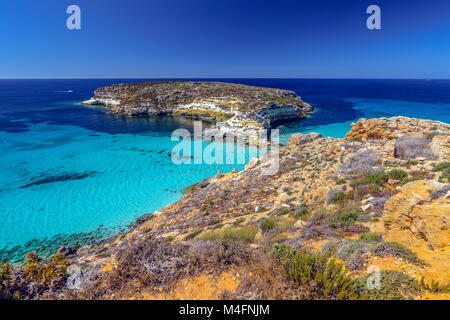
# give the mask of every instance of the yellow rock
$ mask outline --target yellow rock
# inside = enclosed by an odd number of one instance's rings
[[[401,188],[400,192],[387,201],[384,208],[383,217],[385,232],[384,240],[398,242],[410,248],[419,248],[433,250],[438,250],[447,246],[450,242],[450,233],[448,229],[450,221],[450,200],[444,196],[437,199],[431,199],[430,193],[444,186],[444,184],[433,181],[417,181],[412,183],[407,184]]]

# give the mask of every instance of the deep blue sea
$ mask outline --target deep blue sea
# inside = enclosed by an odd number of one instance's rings
[[[178,128],[192,129],[193,121],[171,117],[126,117],[110,115],[101,108],[80,105],[81,101],[89,99],[96,88],[113,83],[143,81],[143,79],[92,79],[88,80],[0,80],[0,259],[20,260],[26,252],[33,250],[46,255],[62,244],[84,244],[104,238],[124,229],[139,216],[158,210],[182,197],[181,189],[215,174],[220,170],[227,173],[234,168],[243,169],[244,164],[224,165],[195,164],[175,165],[169,155],[176,142],[171,140],[171,132]],[[280,127],[282,144],[295,132],[318,132],[326,136],[343,137],[350,128],[350,124],[360,118],[385,117],[401,115],[450,122],[450,80],[335,80],[303,79],[208,79],[293,90],[317,110],[306,119]]]

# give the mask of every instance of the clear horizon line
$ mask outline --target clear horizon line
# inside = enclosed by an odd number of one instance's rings
[[[66,77],[49,77],[15,78],[0,78],[0,80],[105,80],[112,79],[110,80],[131,79],[281,79],[290,79],[319,80],[450,80],[450,78],[394,78],[396,77],[388,78],[377,77],[371,78],[367,77],[361,78],[343,77],[345,78],[333,77],[218,77],[178,77],[174,76],[172,77],[72,77],[74,78]]]

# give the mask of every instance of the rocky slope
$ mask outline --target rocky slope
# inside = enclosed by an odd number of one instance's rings
[[[307,112],[312,112],[313,108],[299,97],[292,91],[251,86],[229,83],[198,81],[157,81],[151,82],[116,84],[97,89],[94,93],[94,97],[82,103],[89,105],[102,105],[108,107],[113,113],[131,115],[174,114],[203,120],[216,121],[216,127],[211,129],[210,134],[224,133],[242,137],[257,137],[259,132],[263,128],[271,128],[285,122],[304,118]]]
[[[160,299],[210,299],[227,298],[250,299],[449,299],[450,279],[449,266],[450,241],[448,228],[450,213],[450,125],[438,122],[400,117],[357,121],[344,139],[327,138],[315,133],[293,135],[286,146],[280,149],[279,172],[270,176],[262,174],[262,169],[270,165],[275,155],[269,154],[253,159],[243,171],[217,175],[189,188],[182,199],[158,212],[140,217],[132,230],[96,245],[78,249],[76,253],[68,253],[65,260],[70,267],[53,280],[54,286],[42,285],[43,279],[31,281],[26,272],[18,271],[9,284],[10,290],[22,290],[23,297],[71,298]],[[367,284],[376,275],[380,286],[371,289]],[[347,282],[346,289],[338,286]],[[303,265],[310,266],[305,269],[297,269]]]

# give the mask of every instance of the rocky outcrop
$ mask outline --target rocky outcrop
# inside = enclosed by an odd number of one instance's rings
[[[383,217],[385,232],[385,236],[388,241],[393,241],[401,243],[410,248],[418,248],[432,250],[438,250],[450,245],[450,198],[447,193],[438,191],[446,189],[446,185],[435,181],[417,181],[405,185],[400,192],[388,200],[384,206]]]
[[[350,156],[346,160],[343,166],[338,170],[346,176],[350,176],[354,175],[359,174],[381,164],[381,159],[379,153],[371,149],[366,149]]]
[[[415,135],[413,136],[401,136],[397,138],[395,145],[394,153],[394,157],[406,160],[415,159],[421,157],[430,160],[436,160],[437,158],[435,154],[431,150],[429,146],[430,141],[421,135]]]
[[[288,141],[287,145],[290,146],[298,146],[308,143],[317,139],[322,138],[322,135],[318,133],[309,133],[307,134],[293,134]]]
[[[258,87],[229,83],[198,81],[155,81],[138,83],[116,84],[97,89],[94,93],[94,97],[82,103],[89,105],[102,105],[110,109],[112,113],[130,115],[144,115],[167,114],[179,115],[196,119],[212,121],[216,122],[216,126],[208,129],[207,135],[223,134],[232,135],[244,138],[250,136],[258,140],[258,133],[263,129],[269,129],[285,122],[305,118],[307,112],[313,112],[313,107],[303,101],[293,91]]]
[[[426,120],[403,117],[399,116],[400,117],[368,119],[361,119],[351,125],[351,130],[345,135],[346,139],[360,139],[364,138],[385,140],[394,139],[401,136],[408,135],[423,134],[442,135],[448,133],[450,127],[448,124],[437,121],[433,121],[431,126],[431,120]]]

